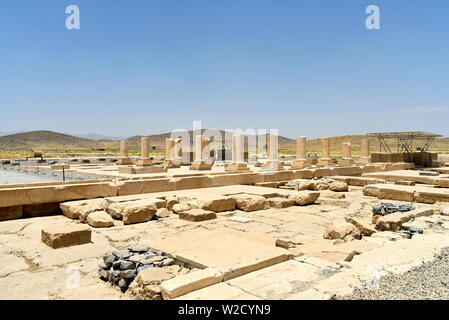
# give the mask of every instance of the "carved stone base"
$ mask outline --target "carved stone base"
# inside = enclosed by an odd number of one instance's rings
[[[190,170],[211,170],[212,166],[212,164],[210,164],[203,162],[194,162],[189,166]]]
[[[343,159],[339,161],[338,164],[344,166],[349,166],[354,165],[354,160],[352,159]]]
[[[318,159],[317,165],[320,166],[332,166],[336,164],[335,160],[331,159],[320,159],[319,161]]]
[[[246,163],[229,163],[225,168],[225,172],[234,172],[245,171],[249,171],[250,169],[248,168]]]
[[[279,162],[267,162],[263,164],[261,168],[261,171],[279,171],[284,170],[284,166]]]
[[[314,163],[310,160],[296,160],[292,163],[291,168],[292,169],[300,169],[312,166],[313,164]]]
[[[132,164],[132,160],[129,158],[119,158],[117,162],[115,163],[118,165],[130,165]]]
[[[357,159],[357,163],[362,164],[367,164],[371,163],[371,161],[370,157],[364,157],[360,158],[358,161]]]
[[[154,165],[154,161],[151,159],[139,159],[136,164],[138,166],[150,166]]]

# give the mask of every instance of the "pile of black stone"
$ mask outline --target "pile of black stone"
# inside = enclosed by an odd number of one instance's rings
[[[124,250],[116,250],[103,256],[103,262],[99,264],[98,274],[102,280],[110,282],[115,285],[118,285],[122,292],[126,291],[131,283],[140,271],[153,267],[162,267],[174,264],[174,260],[167,256],[166,253],[155,250],[145,246],[134,246]]]
[[[377,215],[381,215],[383,216],[397,212],[406,212],[416,209],[411,205],[405,205],[407,204],[400,205],[389,203],[381,203],[372,207],[372,210],[373,214]]]

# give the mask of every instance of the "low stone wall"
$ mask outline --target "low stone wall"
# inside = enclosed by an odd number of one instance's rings
[[[379,171],[401,170],[413,168],[412,164],[396,163],[394,164],[372,164],[364,166],[321,168],[294,170],[288,170],[276,172],[262,172],[211,174],[205,174],[185,177],[144,179],[140,180],[110,180],[86,181],[33,184],[29,185],[0,186],[0,221],[30,216],[37,216],[61,213],[56,208],[57,204],[67,201],[139,194],[211,187],[234,185],[252,185],[259,183],[282,181],[296,179],[311,179],[315,177],[334,176],[340,175],[347,176],[360,176],[364,173]]]

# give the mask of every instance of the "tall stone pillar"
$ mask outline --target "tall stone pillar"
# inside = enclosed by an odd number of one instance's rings
[[[119,173],[124,174],[130,175],[137,174],[145,174],[160,173],[167,172],[167,168],[163,166],[155,164],[151,158],[150,159],[149,146],[150,141],[149,137],[141,137],[141,155],[136,164],[136,166],[125,166],[119,167]]]
[[[249,169],[246,164],[244,160],[244,136],[240,134],[234,134],[232,137],[232,163],[226,166],[225,170],[226,172],[231,171],[248,171]]]
[[[149,147],[150,141],[149,137],[141,137],[141,154],[140,158],[137,162],[137,165],[140,166],[149,166],[153,165],[153,160],[150,159],[149,154]]]
[[[128,154],[128,141],[124,140],[120,142],[120,155],[117,162],[118,165],[128,165],[132,164],[132,162]]]
[[[312,165],[312,161],[311,161],[307,159],[306,146],[306,136],[302,136],[297,139],[297,152],[296,159],[292,164],[291,169],[299,169],[307,167]]]
[[[193,170],[210,170],[212,166],[209,162],[208,159],[207,153],[209,148],[210,140],[209,138],[202,135],[198,135],[195,137],[194,154],[194,162],[190,165],[190,169]]]
[[[344,142],[343,145],[343,159],[338,163],[341,165],[352,165],[354,164],[354,160],[352,158],[351,142]]]
[[[369,163],[371,162],[370,155],[370,142],[368,138],[363,138],[361,141],[361,157],[360,162],[363,163]]]
[[[267,138],[267,158],[268,156],[267,162],[263,164],[261,170],[266,171],[276,171],[283,170],[283,165],[279,162],[278,153],[278,136],[272,135],[268,135]]]
[[[166,147],[165,158],[163,163],[163,167],[164,166],[168,168],[178,168],[180,167],[180,163],[181,162],[176,159],[176,139],[167,138],[166,141]]]
[[[318,161],[318,165],[325,166],[327,166],[335,164],[334,160],[330,157],[330,138],[326,137],[324,138],[322,138],[322,156],[320,160]]]

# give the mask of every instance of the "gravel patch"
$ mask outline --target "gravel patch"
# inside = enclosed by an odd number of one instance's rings
[[[63,182],[62,171],[53,171],[41,169],[37,167],[4,166],[0,166],[0,185],[13,184],[24,184],[46,182]],[[65,176],[66,181],[76,181],[90,179],[98,179],[98,177],[90,177],[84,176],[76,172],[66,171]]]
[[[418,267],[412,269],[407,272],[400,275],[390,275],[383,277],[380,281],[380,286],[376,289],[355,289],[352,295],[344,299],[347,300],[445,300],[449,299],[449,248],[445,248],[437,255],[433,261],[425,263]]]

